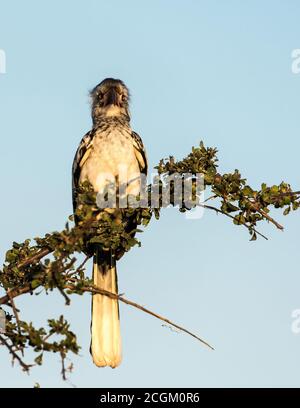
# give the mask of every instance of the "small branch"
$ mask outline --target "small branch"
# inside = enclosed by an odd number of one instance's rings
[[[93,287],[84,287],[79,289],[84,292],[97,293],[105,295],[111,298],[116,299],[126,304],[136,308],[161,320],[182,331],[188,334],[207,346],[213,350],[215,349],[205,341],[196,335],[166,318],[165,318],[138,304],[127,299],[122,296],[114,294],[110,292]],[[11,290],[9,295],[3,296],[0,300],[0,304],[4,304],[10,301],[10,299],[26,293],[33,289],[29,286],[21,289],[17,288]],[[77,290],[75,285],[69,285],[64,285],[64,289],[67,289],[75,291]]]
[[[20,322],[17,309],[16,308],[13,298],[9,292],[7,292],[10,300],[10,304],[11,304],[16,321],[18,329],[18,333],[21,334],[20,323]]]
[[[64,380],[68,379],[66,377],[65,359],[65,357],[63,353],[62,352],[60,353],[61,359],[61,364],[62,366],[61,373],[63,380]]]
[[[45,343],[54,333],[52,333],[54,332],[50,333],[43,338],[43,342]]]
[[[23,294],[25,294],[33,290],[29,284],[19,288],[21,287],[14,288],[6,292],[8,293],[8,294],[0,298],[0,305],[2,304],[6,304],[11,300],[9,299],[14,298]]]
[[[29,372],[29,369],[34,365],[29,365],[24,362],[23,361],[15,351],[14,351],[12,346],[4,339],[2,335],[0,335],[0,342],[7,347],[10,353],[13,357],[13,360],[16,359],[22,367],[24,371]]]
[[[90,255],[87,255],[84,260],[76,269],[76,270],[69,274],[68,273],[68,278],[73,276],[78,273],[79,270],[83,268],[86,263],[91,257]]]
[[[264,211],[261,209],[257,209],[258,212],[263,216],[270,222],[274,224],[279,230],[283,231],[284,229],[285,228],[271,217]]]
[[[5,304],[9,304],[10,300],[14,298],[27,293],[32,292],[36,289],[37,289],[37,287],[33,289],[32,288],[30,284],[28,284],[22,287],[16,287],[7,291],[7,294],[1,297],[0,300],[0,305]],[[72,266],[75,261],[73,259],[67,267]],[[81,266],[85,264],[87,260],[87,258],[82,264]],[[63,296],[68,298],[67,295],[63,293]],[[13,307],[12,304],[9,306]]]
[[[56,273],[62,273],[66,270],[70,269],[74,264],[76,261],[76,259],[74,257],[65,267],[53,273],[52,271],[52,277],[55,283],[57,288],[63,297],[64,297],[66,306],[67,305],[70,305],[71,301],[70,299],[65,293],[63,289],[60,285],[58,280],[56,276]],[[62,260],[61,257],[60,260]]]
[[[41,259],[52,252],[53,252],[53,250],[46,248],[40,251],[36,254],[26,259],[18,264],[17,267],[19,269],[23,268]]]
[[[208,200],[214,199],[218,197],[217,195],[213,195],[204,200],[204,203],[210,201]]]
[[[128,300],[122,297],[121,296],[120,301],[121,301],[146,313],[151,315],[156,318],[165,322],[168,324],[189,335],[201,342],[201,343],[205,345],[212,350],[214,350],[214,348],[207,342],[201,338],[190,331],[181,326],[158,314],[153,312],[150,310],[134,302]]]
[[[170,325],[187,334],[193,337],[208,347],[212,350],[215,350],[211,345],[204,340],[188,330],[183,327],[156,313],[136,303],[125,298],[121,295],[117,295],[113,293],[94,287],[84,287],[79,289],[85,292],[87,292],[105,295],[113,299],[116,299],[124,303],[140,310],[156,318],[165,322]],[[72,290],[76,290],[76,287],[71,285],[66,285],[65,288]]]
[[[272,194],[272,196],[276,197],[280,196],[279,197],[285,196],[300,195],[300,191],[293,192],[291,191],[289,192]]]
[[[215,207],[203,204],[199,204],[201,207],[215,211],[217,213],[223,214],[224,215],[234,220],[236,218],[231,215],[227,213],[226,213],[219,209]],[[250,228],[245,222],[240,222],[241,225],[244,225],[250,232],[250,229],[257,234],[266,240],[268,240],[268,238],[264,235],[258,231],[254,228]]]
[[[270,222],[274,225],[279,229],[282,230],[284,230],[284,227],[281,225],[271,217],[264,211],[261,209],[259,203],[256,203],[249,200],[247,200],[250,204],[253,209],[258,212]]]
[[[70,305],[71,301],[70,299],[65,293],[61,287],[57,285],[57,288],[65,300],[65,305],[68,306]]]

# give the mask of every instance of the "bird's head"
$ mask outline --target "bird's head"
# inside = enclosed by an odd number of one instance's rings
[[[90,94],[92,101],[92,114],[93,122],[96,123],[100,121],[104,118],[111,117],[123,117],[127,120],[130,121],[129,106],[129,90],[121,80],[110,78],[106,78],[99,84],[95,88],[91,90]]]

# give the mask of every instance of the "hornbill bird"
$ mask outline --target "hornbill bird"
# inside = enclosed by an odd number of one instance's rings
[[[90,92],[92,107],[92,113],[93,127],[82,139],[75,155],[72,170],[73,207],[75,214],[78,204],[77,200],[79,187],[83,182],[88,181],[96,193],[102,193],[113,178],[118,183],[120,169],[125,170],[129,181],[126,186],[126,196],[139,194],[141,185],[140,178],[141,174],[147,174],[147,160],[145,150],[141,139],[138,134],[131,129],[130,124],[129,101],[129,90],[122,81],[117,79],[106,78]],[[118,300],[99,294],[92,294],[91,352],[94,363],[100,367],[109,366],[114,368],[122,362],[119,309]],[[116,262],[124,253],[117,254],[112,251],[102,251],[101,246],[93,245],[93,284],[97,287],[113,293],[118,294]],[[98,211],[107,211],[120,218],[120,222],[127,224],[134,230],[135,226],[122,214],[122,208],[104,209]]]

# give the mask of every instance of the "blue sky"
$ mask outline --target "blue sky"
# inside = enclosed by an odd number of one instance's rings
[[[181,159],[202,139],[208,146],[218,146],[221,173],[238,168],[254,187],[259,187],[261,182],[276,183],[286,180],[299,191],[300,180],[297,168],[300,146],[299,129],[300,74],[292,74],[291,51],[300,47],[300,3],[296,1],[220,1],[173,0],[142,2],[137,0],[40,2],[32,0],[21,2],[0,0],[0,48],[6,53],[6,73],[0,75],[1,182],[2,186],[0,251],[2,260],[12,241],[20,241],[62,228],[71,210],[71,165],[79,140],[91,127],[88,91],[105,77],[122,78],[132,93],[132,126],[142,137],[146,146],[151,168],[170,153]],[[142,248],[133,250],[119,263],[119,288],[127,297],[143,304],[196,332],[213,344],[216,350],[212,352],[191,338],[162,327],[161,322],[121,304],[124,363],[117,369],[98,369],[92,364],[89,352],[90,296],[76,298],[65,311],[82,347],[80,358],[74,358],[75,370],[69,379],[74,385],[83,387],[176,386],[212,387],[247,386],[300,386],[300,336],[291,332],[292,310],[300,308],[299,235],[300,220],[298,212],[284,218],[278,213],[276,218],[286,226],[284,234],[266,224],[262,230],[270,241],[249,242],[247,232],[227,220],[206,211],[202,220],[188,220],[176,210],[166,209],[159,223],[154,220],[142,236]],[[31,387],[37,381],[43,386],[71,387],[70,383],[61,381],[58,356],[48,358],[44,366],[33,370],[30,376],[11,366],[7,353],[1,350],[1,387]],[[24,311],[24,317],[42,325],[47,317],[57,317],[64,309],[63,299],[57,295],[19,298],[16,305]]]

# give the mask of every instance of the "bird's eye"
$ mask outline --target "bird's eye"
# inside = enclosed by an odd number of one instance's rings
[[[126,101],[127,100],[127,96],[126,95],[122,95],[122,99],[121,97],[122,101]]]
[[[98,99],[101,100],[103,99],[103,94],[104,93],[100,92],[98,94]]]

